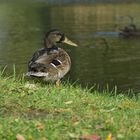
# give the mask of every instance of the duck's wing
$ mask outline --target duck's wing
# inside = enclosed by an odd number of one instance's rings
[[[28,71],[42,71],[42,68],[47,67],[48,67],[51,62],[58,56],[58,52],[56,51],[51,52],[53,53],[49,53],[47,49],[43,48],[39,50],[34,53],[31,59],[28,63]]]
[[[56,78],[56,80],[59,76],[60,78],[68,72],[70,68],[70,64],[71,64],[69,56],[63,49],[59,48],[57,49],[59,50],[52,50],[48,52],[48,51],[44,49],[38,50],[40,51],[35,52],[31,60],[30,60],[28,65],[29,69],[27,74],[28,76],[32,75],[34,76],[38,76],[43,77],[41,76],[46,76],[50,77],[50,79]]]

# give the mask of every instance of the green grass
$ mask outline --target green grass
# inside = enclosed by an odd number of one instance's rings
[[[15,76],[11,77],[6,77],[0,76],[0,140],[15,140],[17,134],[21,135],[27,140],[61,140],[78,139],[84,135],[98,134],[103,140],[105,140],[108,134],[111,133],[114,139],[121,140],[140,140],[140,100],[139,96],[130,98],[122,94],[118,95],[110,96],[110,94],[105,92],[99,93],[96,91],[91,92],[87,89],[83,89],[79,86],[75,86],[68,83],[64,83],[59,87],[52,84],[42,84],[38,82],[31,81],[25,80],[19,80]]]

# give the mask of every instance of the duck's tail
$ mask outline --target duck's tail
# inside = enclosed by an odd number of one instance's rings
[[[30,76],[41,77],[47,77],[48,75],[48,73],[40,72],[39,72],[30,71],[26,73],[26,76]]]

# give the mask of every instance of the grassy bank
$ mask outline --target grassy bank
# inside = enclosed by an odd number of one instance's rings
[[[95,91],[91,92],[85,89],[75,86],[68,84],[63,84],[59,87],[52,85],[47,85],[25,80],[17,80],[13,77],[9,78],[4,77],[0,77],[0,140],[15,140],[16,136],[18,140],[22,140],[23,136],[27,140],[57,140],[78,139],[84,137],[100,136],[102,140],[105,140],[108,134],[111,133],[113,138],[119,140],[136,140],[140,139],[140,99],[135,97],[131,98],[131,99],[123,95],[114,96],[110,96],[109,93],[99,93]]]

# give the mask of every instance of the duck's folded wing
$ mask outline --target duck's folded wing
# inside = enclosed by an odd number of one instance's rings
[[[43,71],[43,73],[45,69],[45,72],[50,65],[58,56],[59,55],[58,52],[49,53],[44,49],[40,49],[39,51],[35,52],[32,58],[29,62],[28,65],[29,71]]]

